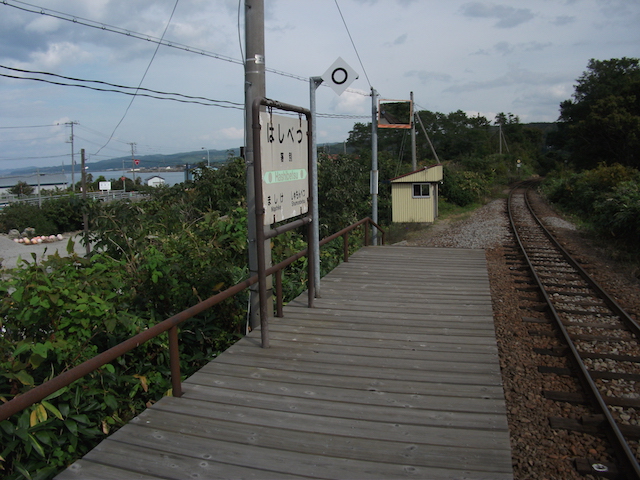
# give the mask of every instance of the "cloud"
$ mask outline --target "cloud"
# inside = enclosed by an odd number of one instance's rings
[[[401,45],[405,43],[407,39],[408,35],[409,34],[404,34],[396,38],[393,42],[394,45]]]
[[[575,22],[577,17],[573,16],[569,16],[565,15],[566,16],[559,16],[552,20],[551,23],[557,26],[562,26],[570,24]]]
[[[452,85],[443,91],[450,93],[461,93],[478,91],[517,85],[546,85],[558,83],[565,81],[565,79],[554,76],[550,76],[546,74],[538,74],[511,64],[507,73],[500,77],[485,81],[481,81],[469,82],[464,84]]]
[[[521,52],[523,51],[528,52],[541,51],[552,46],[552,42],[547,42],[543,43],[535,41],[530,42],[513,44],[505,41],[497,42],[491,49],[481,49],[473,53],[472,55],[489,55],[496,53],[505,56]]]
[[[516,8],[508,6],[492,4],[487,4],[479,2],[472,2],[462,6],[462,15],[473,18],[489,18],[498,20],[495,25],[498,28],[512,28],[528,21],[534,18],[534,15],[530,9]]]
[[[244,128],[229,127],[220,130],[219,133],[220,133],[219,138],[226,140],[244,140]]]
[[[450,82],[452,79],[451,75],[442,73],[425,71],[426,70],[413,70],[405,73],[404,76],[408,78],[411,77],[416,77],[422,84],[426,84],[432,81]]]
[[[52,69],[61,65],[67,65],[82,62],[90,59],[92,55],[78,46],[69,42],[49,43],[47,51],[38,51],[34,52],[30,55],[32,64],[36,65],[40,68]]]
[[[360,90],[352,89],[348,89],[339,96],[335,96],[331,103],[331,105],[336,113],[344,113],[348,114],[363,115],[371,112],[371,99],[369,93]]]

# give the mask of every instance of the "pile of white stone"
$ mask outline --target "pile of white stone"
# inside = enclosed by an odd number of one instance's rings
[[[23,232],[19,232],[17,229],[13,229],[9,232],[8,236],[16,243],[27,245],[35,245],[43,243],[50,243],[60,241],[64,239],[63,234],[51,235],[43,235],[35,236],[35,229],[31,228],[26,228]]]

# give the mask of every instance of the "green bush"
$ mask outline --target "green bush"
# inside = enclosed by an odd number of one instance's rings
[[[617,164],[609,166],[602,164],[596,168],[579,173],[566,175],[559,177],[553,177],[545,183],[544,190],[549,199],[563,207],[574,211],[584,216],[592,215],[594,203],[607,197],[621,183],[629,181],[640,182],[640,173],[635,169]]]
[[[35,229],[37,235],[48,235],[79,230],[83,227],[83,213],[86,203],[82,198],[75,196],[70,196],[57,199],[43,201],[42,208],[37,205],[20,202],[12,203],[0,211],[0,231],[7,232],[11,229],[16,229],[21,232],[26,228],[31,227]]]
[[[597,235],[617,242],[624,248],[628,247],[635,251],[640,233],[640,171],[617,164],[611,166],[601,165],[594,169],[575,174],[567,174],[546,179],[543,191],[551,201],[585,221],[586,227]]]
[[[614,188],[611,194],[594,202],[593,208],[595,216],[594,223],[598,225],[601,232],[622,241],[633,248],[637,247],[637,242],[640,237],[640,186],[638,182],[634,181],[627,181],[621,183]]]
[[[55,223],[45,215],[43,211],[36,205],[32,205],[20,202],[15,202],[3,208],[0,212],[0,228],[3,233],[7,233],[12,229],[16,229],[21,233],[27,228],[31,227],[35,229],[37,235],[48,235],[60,233],[56,229]]]
[[[461,170],[445,165],[443,169],[443,183],[440,189],[440,194],[449,202],[459,206],[465,206],[478,201],[489,192],[490,183],[484,175],[476,172]]]

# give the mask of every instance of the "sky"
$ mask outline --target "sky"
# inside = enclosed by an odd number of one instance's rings
[[[0,2],[0,113],[0,172],[18,168],[71,165],[71,136],[73,122],[73,150],[78,164],[80,148],[85,150],[89,162],[130,155],[133,145],[135,156],[197,151],[234,149],[244,144],[244,0],[32,0],[28,2],[8,0]],[[571,98],[576,80],[586,71],[589,60],[640,56],[640,0],[265,0],[266,97],[309,109],[309,77],[322,76],[339,57],[359,75],[340,96],[325,85],[317,89],[317,143],[345,142],[355,122],[371,122],[372,87],[382,100],[408,100],[413,91],[415,109],[446,113],[460,110],[492,120],[499,112],[516,114],[522,122],[552,122],[558,119],[560,102]],[[175,98],[204,97],[206,105],[100,91],[30,80],[26,77],[114,90],[104,83],[183,95]],[[173,47],[161,45],[146,38],[168,41]],[[155,97],[167,95],[140,90]]]

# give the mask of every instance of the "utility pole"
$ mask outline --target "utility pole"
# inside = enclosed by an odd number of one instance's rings
[[[84,205],[83,206],[83,218],[84,240],[85,244],[86,254],[88,257],[90,254],[89,231],[89,224],[86,200],[87,195],[86,194],[87,187],[86,182],[85,154],[84,147],[81,151],[81,164],[82,170],[81,174],[82,196]]]
[[[131,146],[132,166],[132,172],[134,188],[135,188],[135,151],[136,143],[132,142],[128,144]]]
[[[265,73],[264,18],[264,0],[245,0],[245,44],[246,48],[245,69],[245,149],[248,231],[250,276],[257,275],[258,271],[258,248],[264,248],[267,269],[271,263],[271,257],[270,240],[266,240],[263,245],[257,245],[257,228],[264,228],[264,225],[256,225],[256,208],[262,208],[262,198],[256,198],[254,188],[254,154],[253,131],[252,106],[255,98],[262,98],[266,96]],[[260,325],[259,310],[260,310],[258,285],[256,284],[250,288],[249,325],[252,330]],[[272,290],[271,277],[269,277],[267,287],[269,302],[268,311],[272,311]]]
[[[70,140],[71,141],[67,142],[71,144],[71,156],[72,176],[72,191],[75,192],[75,168],[74,145],[74,125],[78,125],[78,122],[73,121],[65,123],[65,125],[70,125],[71,129]]]
[[[412,171],[417,171],[417,161],[416,142],[416,138],[415,119],[413,113],[410,118],[411,132],[411,141],[412,163]],[[411,109],[413,109],[413,101],[414,99],[413,92],[410,92]]]
[[[371,90],[372,104],[372,166],[370,182],[370,189],[372,197],[372,218],[373,222],[378,223],[378,136],[377,132],[378,128],[377,107],[377,98],[378,94],[372,86]],[[377,245],[377,228],[372,228],[372,241],[373,245]]]

